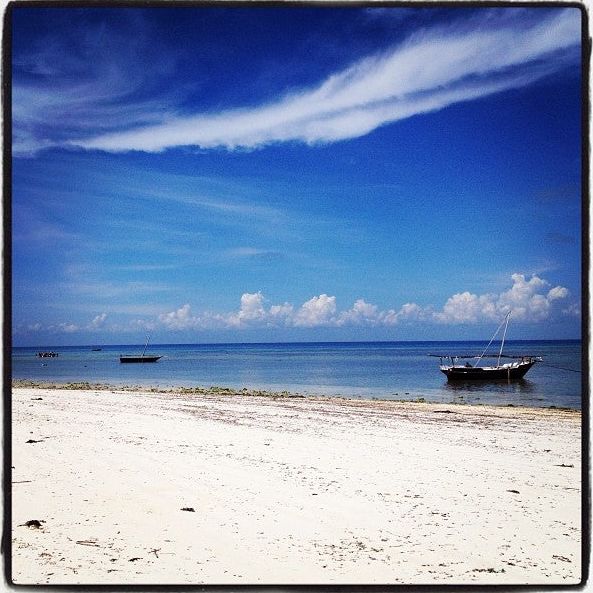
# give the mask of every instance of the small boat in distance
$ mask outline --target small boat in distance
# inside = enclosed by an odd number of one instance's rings
[[[56,352],[52,351],[43,351],[37,353],[37,356],[43,358],[54,358],[59,356],[60,355]]]
[[[481,355],[458,355],[432,354],[428,355],[440,358],[440,369],[447,377],[449,381],[461,380],[466,381],[478,380],[483,381],[515,381],[523,378],[530,368],[537,362],[542,362],[542,357],[531,355],[521,355],[515,356],[502,354],[507,329],[511,312],[509,311]],[[499,353],[491,355],[485,353],[504,324],[505,327]],[[481,360],[488,357],[497,359],[496,365],[484,366],[480,365]],[[473,366],[469,361],[461,364],[459,359],[478,359]],[[501,364],[501,358],[515,360]]]
[[[149,342],[149,336],[147,336],[146,344],[143,351],[141,355],[120,355],[120,363],[152,363],[158,361],[163,356],[153,355],[145,355],[146,350]]]

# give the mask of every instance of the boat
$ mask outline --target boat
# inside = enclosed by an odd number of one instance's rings
[[[464,380],[516,381],[523,378],[527,372],[536,362],[541,361],[540,357],[528,355],[517,357],[506,356],[505,358],[519,358],[517,360],[503,364],[497,363],[496,366],[473,366],[468,361],[464,364],[459,364],[459,359],[472,358],[480,358],[475,356],[443,356],[440,358],[449,360],[449,364],[441,362],[440,370],[446,375],[449,381],[458,380]]]
[[[37,356],[43,358],[54,358],[59,356],[60,355],[56,352],[52,351],[43,351],[37,353]]]
[[[522,379],[533,365],[543,360],[540,356],[532,355],[504,355],[503,351],[505,339],[511,312],[509,311],[480,356],[471,355],[429,354],[440,359],[440,371],[444,373],[449,381],[516,381]],[[504,324],[504,331],[499,352],[498,354],[486,354],[486,352]],[[496,365],[482,365],[481,361],[485,358],[497,358]],[[501,359],[513,359],[509,362],[501,363]],[[473,365],[469,360],[471,359],[477,359]]]
[[[145,354],[149,341],[149,337],[148,337],[143,351],[141,355],[120,355],[120,363],[153,363],[158,361],[163,356],[155,355],[147,355]]]
[[[163,356],[148,356],[142,355],[138,356],[128,355],[123,355],[119,357],[121,363],[149,363],[158,361]]]

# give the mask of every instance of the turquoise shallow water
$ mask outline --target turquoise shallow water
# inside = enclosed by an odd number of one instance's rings
[[[439,369],[439,359],[429,357],[428,353],[479,354],[486,345],[482,342],[379,342],[323,343],[150,345],[148,353],[163,355],[163,359],[153,364],[120,364],[118,355],[140,353],[143,346],[103,346],[101,351],[93,351],[91,346],[14,348],[12,355],[12,376],[16,379],[48,380],[63,382],[85,381],[101,383],[166,387],[179,386],[217,386],[287,391],[308,395],[336,395],[355,398],[402,399],[423,398],[427,401],[459,403],[581,408],[581,342],[577,340],[563,341],[508,341],[505,345],[505,354],[529,354],[543,356],[544,362],[531,369],[523,381],[515,383],[485,383],[459,384],[449,383]],[[57,358],[40,359],[34,355],[41,350],[54,350],[60,354]]]

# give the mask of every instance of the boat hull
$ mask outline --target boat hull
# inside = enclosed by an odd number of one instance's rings
[[[441,371],[446,375],[449,381],[455,381],[459,380],[464,381],[513,381],[522,379],[528,371],[537,361],[521,362],[515,366],[486,368],[482,367],[460,367],[456,366],[446,367],[441,367]]]
[[[120,363],[153,363],[159,360],[163,356],[120,356]]]

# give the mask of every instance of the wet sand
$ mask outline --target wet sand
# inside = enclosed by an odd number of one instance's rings
[[[355,400],[97,389],[55,389],[13,387],[12,574],[15,584],[539,584],[576,584],[581,579],[581,415],[578,411]]]

